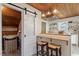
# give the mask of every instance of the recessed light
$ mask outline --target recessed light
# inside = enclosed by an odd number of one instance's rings
[[[53,13],[57,13],[57,9],[55,9],[54,8]]]
[[[50,13],[48,10],[47,15],[51,15],[51,11]]]
[[[43,12],[42,17],[45,17],[45,14]]]

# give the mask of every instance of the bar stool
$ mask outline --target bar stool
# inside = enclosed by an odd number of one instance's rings
[[[48,56],[49,54],[49,49],[51,52],[50,51],[51,55],[52,56],[61,56],[61,46],[60,45],[56,45],[56,44],[51,43],[49,44],[48,45]],[[56,55],[53,54],[54,51]]]
[[[38,41],[36,42],[37,46],[37,56],[40,55],[45,56],[43,55],[47,55],[48,43],[49,42],[43,41]],[[38,48],[39,47],[42,49],[38,50]],[[46,48],[46,52],[45,50]]]

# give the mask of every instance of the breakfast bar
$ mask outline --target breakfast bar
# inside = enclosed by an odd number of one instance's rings
[[[71,36],[69,35],[65,35],[55,34],[57,35],[53,34],[47,34],[49,33],[45,34],[38,34],[37,37],[38,41],[47,41],[49,43],[53,43],[59,45],[61,45],[61,55],[64,56],[71,55],[71,51],[70,53],[71,49],[70,51],[71,44],[71,40],[70,42]]]

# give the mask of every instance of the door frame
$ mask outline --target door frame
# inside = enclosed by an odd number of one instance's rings
[[[0,4],[0,56],[2,56],[2,4]]]
[[[24,23],[23,25],[24,21],[24,10],[21,9],[16,7],[9,4],[5,4],[5,3],[1,5],[1,7],[4,6],[6,6],[17,11],[20,11],[21,13],[21,56],[25,55],[24,54],[24,50],[23,52],[24,45],[23,47],[24,39],[23,41],[24,37],[24,28],[23,30],[24,26]],[[2,30],[1,33],[2,35]],[[2,11],[2,10],[1,9],[1,11]],[[2,17],[2,14],[1,15]],[[2,21],[2,20],[1,19],[1,21]],[[2,24],[1,25],[2,27]],[[1,44],[2,44],[2,43],[1,42]]]

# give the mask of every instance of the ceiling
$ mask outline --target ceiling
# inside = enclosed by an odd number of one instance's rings
[[[21,19],[21,13],[20,12],[10,8],[6,6],[3,6],[2,13],[2,25],[4,30],[4,26],[6,30],[8,28],[9,29],[13,28],[17,28],[17,30]],[[14,35],[12,34],[17,34],[17,31],[3,31],[3,34],[8,35],[12,35],[10,34]]]
[[[79,4],[75,4],[71,3],[70,4],[66,3],[31,3],[28,5],[30,5],[35,8],[42,12],[46,12],[50,10],[52,10],[52,13],[55,9],[56,10],[58,11],[52,14],[55,15],[60,18],[64,18],[76,16],[79,16]]]
[[[21,16],[20,12],[17,11],[10,8],[6,6],[4,6],[2,12],[3,25],[4,26],[18,26],[19,22],[20,22]]]

